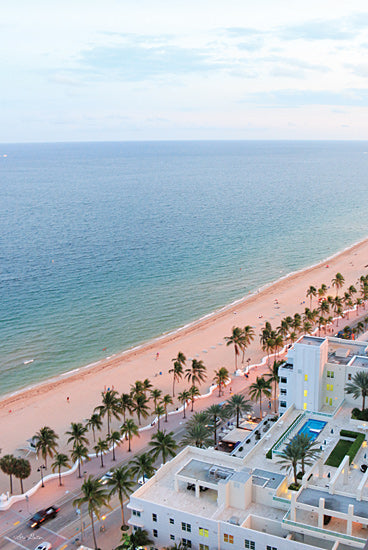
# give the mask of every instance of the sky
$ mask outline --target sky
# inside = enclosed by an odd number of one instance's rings
[[[25,142],[237,139],[326,139],[357,140],[368,139],[368,6],[366,0],[184,0],[14,0],[0,3],[0,43],[1,49],[0,94],[0,143]]]

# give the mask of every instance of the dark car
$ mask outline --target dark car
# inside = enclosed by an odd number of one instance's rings
[[[55,518],[56,515],[60,509],[61,508],[56,508],[55,506],[51,506],[43,510],[38,511],[29,521],[28,524],[30,528],[36,529],[40,527],[44,522],[50,519]]]

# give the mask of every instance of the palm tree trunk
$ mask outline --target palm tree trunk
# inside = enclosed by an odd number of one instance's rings
[[[160,429],[160,415],[158,415],[158,418],[157,431],[161,430]]]
[[[104,467],[103,460],[103,453],[102,451],[100,455],[101,461],[101,467],[103,468]]]
[[[173,378],[173,397],[175,397],[175,375]]]
[[[192,405],[191,410],[193,413],[194,407],[194,396],[192,399]]]
[[[81,461],[82,460],[78,459],[78,466],[79,478],[83,477],[81,475]]]
[[[167,406],[165,406],[165,422],[169,421],[168,420]]]
[[[296,464],[293,464],[293,468],[294,480],[294,484],[297,485],[297,477]]]
[[[108,435],[110,435],[110,414],[109,410],[107,414],[108,426]]]
[[[186,418],[186,401],[184,401],[183,406],[183,418]]]
[[[262,394],[260,394],[260,417],[262,421]]]
[[[131,452],[131,437],[130,434],[128,438],[129,442],[129,445],[128,452]]]
[[[239,424],[240,410],[241,409],[237,408],[236,419],[237,419],[236,422],[237,428],[239,428]]]
[[[122,524],[124,527],[125,523],[124,510],[124,507],[123,496],[120,501],[122,514]]]
[[[98,550],[97,542],[95,533],[94,524],[93,515],[93,511],[90,512],[91,522],[92,530],[94,543],[95,549],[96,550]]]
[[[61,470],[59,465],[59,473],[58,471],[59,475],[59,486],[62,486],[61,474]]]
[[[12,478],[12,474],[9,474],[10,478],[10,494],[13,494],[13,487]]]
[[[277,410],[276,405],[276,400],[277,386],[277,382],[275,379],[274,386],[274,411],[276,414]]]
[[[95,443],[95,431],[93,426],[92,425],[93,439]]]
[[[112,448],[113,452],[113,461],[117,460],[116,459],[115,454],[115,445],[113,440],[113,450]]]
[[[23,481],[21,477],[20,479],[20,483],[21,491],[22,495],[24,492],[23,485]]]

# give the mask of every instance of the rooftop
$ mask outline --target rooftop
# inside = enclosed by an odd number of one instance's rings
[[[364,356],[355,356],[353,360],[352,361],[350,366],[365,368],[368,368],[368,357]]]
[[[304,335],[299,341],[298,339],[298,344],[311,345],[319,347],[325,340],[325,338],[318,337],[312,336],[308,336]]]

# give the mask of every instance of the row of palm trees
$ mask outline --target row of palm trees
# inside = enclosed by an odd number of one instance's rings
[[[248,325],[243,328],[233,326],[232,330],[232,334],[224,338],[227,346],[234,346],[235,362],[235,372],[237,369],[237,361],[238,357],[242,352],[242,362],[244,362],[244,358],[245,352],[247,348],[254,339],[255,333],[253,327]]]

